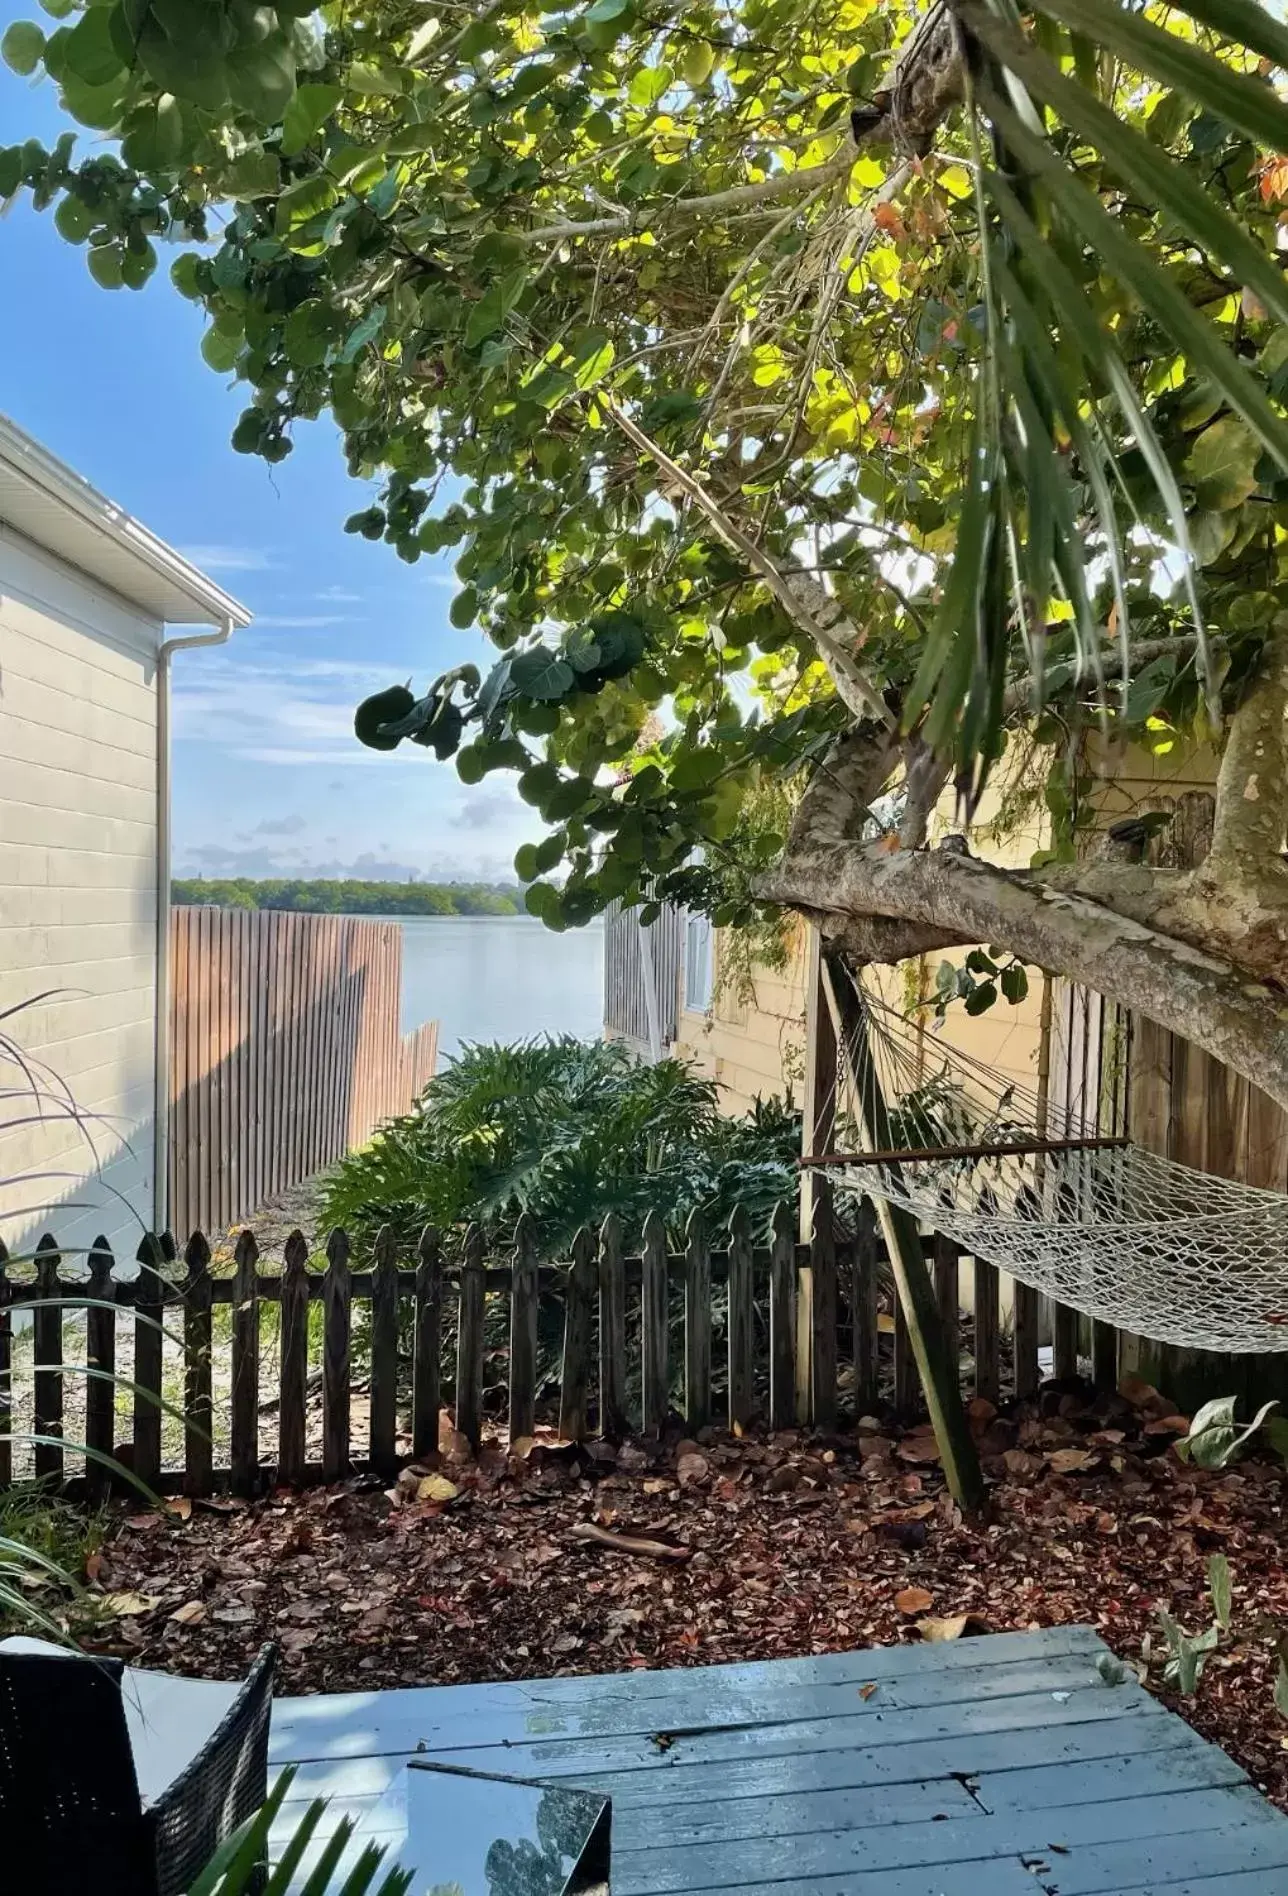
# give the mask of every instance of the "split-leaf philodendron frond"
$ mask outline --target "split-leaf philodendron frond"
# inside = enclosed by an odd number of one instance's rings
[[[888,958],[978,940],[1080,979],[1180,1030],[1288,1103],[1285,699],[1288,695],[1288,308],[1282,219],[1288,215],[1288,27],[1250,0],[1131,6],[1111,0],[941,0],[927,11],[869,0],[600,0],[548,11],[501,1],[253,6],[242,0],[46,0],[52,20],[10,27],[3,50],[20,72],[46,71],[88,137],[0,150],[0,196],[29,188],[106,288],[140,285],[175,239],[174,281],[207,309],[206,361],[247,388],[235,447],[280,461],[298,417],[335,416],[354,472],[382,483],[349,526],[409,559],[453,548],[461,581],[452,622],[482,628],[501,656],[365,705],[358,734],[378,747],[417,741],[473,782],[510,769],[550,832],[519,859],[530,907],[557,928],[586,920],[610,900],[697,899],[736,919],[767,899],[801,907],[860,958]],[[1085,748],[1198,731],[1222,753],[1213,851],[1197,872],[1165,871],[1074,847]],[[926,814],[952,780],[971,807],[1007,740],[1047,771],[1056,859],[1022,874],[926,845]],[[743,819],[754,791],[817,764],[789,834]],[[901,827],[873,841],[862,820],[876,798],[902,786]]]

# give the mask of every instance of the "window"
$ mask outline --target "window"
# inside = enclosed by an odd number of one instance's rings
[[[711,1011],[713,975],[712,962],[712,928],[707,916],[691,915],[687,918],[686,935],[685,983],[685,1008],[690,1011],[705,1013]]]

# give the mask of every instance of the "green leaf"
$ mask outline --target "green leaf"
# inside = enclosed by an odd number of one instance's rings
[[[511,668],[511,680],[516,690],[540,701],[557,701],[567,695],[576,682],[576,675],[570,665],[546,647],[538,646],[513,657]]]
[[[606,24],[618,19],[627,11],[633,0],[595,0],[594,4],[589,8],[585,16],[586,20],[593,24]]]
[[[534,883],[540,873],[536,846],[530,843],[525,843],[519,847],[514,858],[514,867],[517,878],[524,883]]]
[[[1231,1624],[1232,1600],[1232,1578],[1228,1560],[1225,1554],[1218,1552],[1210,1556],[1207,1565],[1208,1585],[1216,1620],[1221,1629],[1228,1632]]]
[[[413,711],[416,701],[412,693],[406,686],[395,686],[365,699],[355,713],[354,730],[358,740],[368,748],[383,751],[395,751],[401,739],[384,734],[383,727],[406,718]]]
[[[478,615],[479,601],[477,590],[472,586],[467,585],[455,596],[449,609],[449,619],[451,624],[459,629],[466,629],[474,623]]]
[[[19,75],[28,76],[36,70],[44,53],[46,41],[43,31],[36,23],[18,21],[10,25],[0,40],[0,56]]]
[[[22,181],[24,169],[22,147],[14,145],[0,148],[0,201],[6,200],[16,192]]]
[[[966,1013],[973,1017],[978,1016],[993,1006],[997,998],[997,988],[991,980],[975,985],[966,995],[964,1004]]]
[[[1250,1424],[1240,1430],[1235,1419],[1236,1397],[1213,1399],[1198,1410],[1192,1420],[1189,1434],[1176,1443],[1176,1452],[1181,1458],[1205,1469],[1224,1467],[1236,1459],[1249,1439],[1279,1406],[1274,1400],[1263,1405]]]
[[[1273,1697],[1275,1707],[1281,1716],[1288,1720],[1288,1661],[1281,1655],[1278,1661]]]
[[[1017,963],[1003,969],[1000,976],[1000,985],[1004,996],[1010,1005],[1017,1005],[1023,1002],[1028,993],[1028,980],[1026,968]]]
[[[60,235],[69,242],[80,243],[85,241],[98,220],[96,213],[78,197],[68,194],[61,199],[54,214],[54,223]]]
[[[1184,465],[1185,476],[1195,485],[1197,504],[1201,509],[1222,512],[1239,505],[1257,490],[1258,482],[1254,471],[1260,455],[1260,443],[1250,428],[1235,416],[1225,415],[1197,436]]]
[[[333,207],[338,201],[338,193],[334,184],[327,177],[312,175],[304,177],[281,192],[276,207],[275,227],[279,235],[287,235]]]
[[[597,332],[583,341],[574,353],[572,372],[577,388],[584,391],[593,387],[602,379],[614,362],[616,352],[613,342],[602,332]]]
[[[308,83],[299,86],[285,110],[280,147],[284,155],[293,156],[303,151],[333,116],[343,97],[342,89],[336,85]]]
[[[265,124],[272,124],[282,118],[295,93],[295,58],[290,43],[284,34],[275,33],[250,46],[240,46],[228,54],[226,63],[229,92],[234,103]]]
[[[103,5],[91,7],[85,11],[62,43],[60,56],[64,72],[73,74],[89,86],[96,87],[111,83],[126,70],[126,62],[122,57],[113,33],[112,9]]]
[[[122,252],[118,245],[114,244],[90,248],[87,259],[89,272],[99,286],[108,289],[120,289],[124,284]]]
[[[233,370],[246,343],[243,335],[214,326],[205,331],[201,343],[201,354],[209,366],[220,373],[227,373]]]

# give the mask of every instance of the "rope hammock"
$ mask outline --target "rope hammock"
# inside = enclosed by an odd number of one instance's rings
[[[949,1043],[941,1024],[907,1016],[855,982],[841,1011],[850,1100],[834,1093],[839,1144],[858,1129],[854,1150],[806,1158],[805,1166],[825,1166],[843,1190],[883,1199],[1024,1283],[1093,1318],[1161,1342],[1233,1353],[1288,1349],[1288,1196],[1204,1174],[1100,1130],[1093,1110],[1051,1096],[1045,1081],[1035,1089],[1000,1078],[983,1063]]]

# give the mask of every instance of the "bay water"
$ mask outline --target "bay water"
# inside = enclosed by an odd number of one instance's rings
[[[402,1027],[404,1033],[434,1017],[440,1022],[439,1060],[469,1041],[512,1042],[546,1034],[571,1034],[583,1039],[598,1038],[602,1032],[604,932],[600,922],[557,935],[532,916],[464,917],[399,917],[403,932]]]

